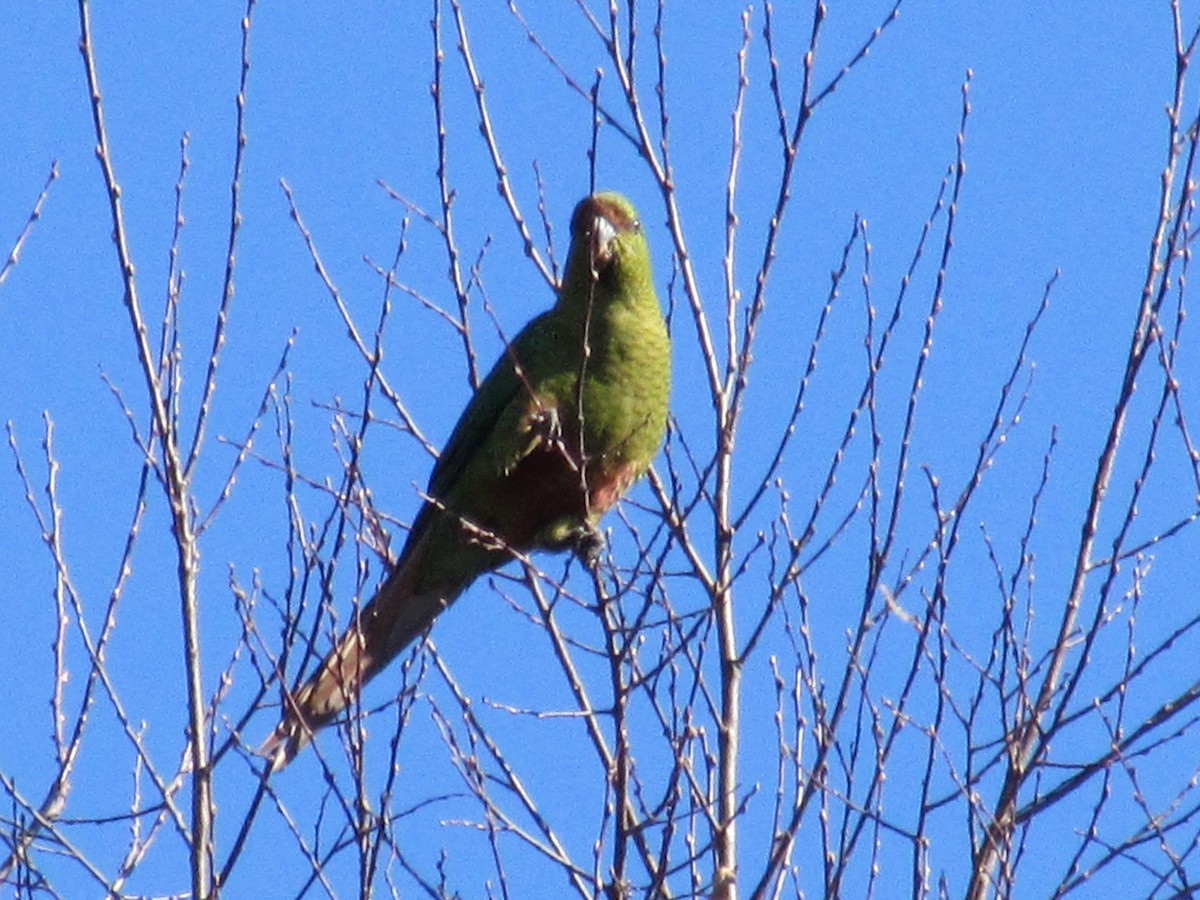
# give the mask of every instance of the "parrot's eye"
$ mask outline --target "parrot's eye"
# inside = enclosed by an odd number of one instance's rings
[[[642,231],[642,227],[640,219],[634,219],[631,224],[630,229],[635,233],[639,233]]]

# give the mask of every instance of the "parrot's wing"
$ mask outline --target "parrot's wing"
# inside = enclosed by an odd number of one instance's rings
[[[503,352],[466,407],[438,459],[429,480],[428,495],[439,500],[449,501],[467,468],[485,451],[491,458],[497,472],[506,471],[527,453],[535,436],[518,434],[514,427],[512,434],[498,434],[496,426],[502,419],[516,424],[514,405],[526,406],[532,389],[531,380],[536,374],[528,370],[536,363],[539,346],[546,343],[549,321],[544,314],[533,320]]]

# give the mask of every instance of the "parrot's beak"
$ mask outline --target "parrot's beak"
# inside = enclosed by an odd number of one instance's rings
[[[596,215],[591,232],[591,258],[594,264],[605,264],[610,260],[612,253],[611,242],[618,236],[618,230],[604,215]]]

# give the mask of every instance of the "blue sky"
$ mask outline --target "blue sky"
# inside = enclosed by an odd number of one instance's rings
[[[1155,221],[1175,63],[1167,5],[1111,4],[1101,12],[1034,3],[911,2],[814,115],[799,157],[741,433],[747,497],[782,425],[830,279],[857,214],[867,220],[876,306],[888,308],[954,156],[964,74],[971,70],[964,187],[909,480],[924,487],[923,464],[949,485],[961,485],[1047,279],[1062,270],[1029,354],[1036,365],[1026,410],[963,530],[981,567],[957,585],[964,621],[990,575],[977,523],[1011,553],[1024,525],[1053,428],[1058,436],[1051,484],[1038,515],[1039,629],[1055,623],[1085,500],[1122,371]],[[383,287],[371,264],[391,265],[406,211],[377,184],[378,179],[427,210],[438,209],[429,3],[377,3],[304,9],[264,3],[253,10],[235,296],[196,492],[209,508],[236,454],[221,438],[242,441],[294,328],[288,369],[299,467],[317,480],[340,477],[326,407],[338,397],[356,409],[364,371],[288,211],[284,179],[334,281],[362,323],[376,318]],[[0,118],[0,248],[8,252],[56,159],[60,175],[0,295],[0,419],[10,422],[36,489],[44,485],[43,411],[52,418],[63,535],[75,585],[98,624],[128,530],[141,460],[109,380],[145,427],[147,405],[122,296],[80,54],[77,12],[66,5],[18,4],[0,38],[0,67],[10,85]],[[243,8],[240,4],[97,4],[92,11],[97,64],[142,298],[154,333],[162,316],[182,134],[189,134],[181,255],[185,409],[195,411],[224,274]],[[722,3],[701,10],[669,3],[664,20],[671,149],[684,225],[713,322],[721,321],[724,208],[741,7]],[[587,192],[590,111],[537,54],[502,4],[475,4],[465,15],[517,199],[536,226],[537,163],[561,261],[571,206]],[[10,588],[0,613],[0,676],[15,704],[0,722],[0,770],[39,797],[54,763],[49,742],[53,571],[13,464],[0,464],[0,579]],[[124,695],[164,760],[178,754],[184,722],[177,594],[162,494],[152,492],[110,656]],[[509,335],[552,301],[499,201],[447,10],[443,11],[449,160],[459,240],[468,263],[487,245],[481,275],[500,327]],[[203,548],[201,583],[207,671],[219,671],[237,638],[229,578],[279,597],[288,575],[279,475],[253,463],[246,467]],[[531,628],[481,583],[435,629],[435,641],[468,690],[521,709],[569,705]],[[433,312],[396,296],[384,369],[429,439],[440,446],[470,393],[458,340]],[[838,376],[861,366],[861,248],[815,375],[812,400],[784,471],[797,498],[820,483],[858,383]],[[780,164],[759,8],[751,16],[737,279],[749,294]],[[601,128],[597,184],[627,192],[643,211],[663,300],[682,307],[660,201],[649,175],[614,127]],[[415,512],[431,459],[419,446],[383,426],[363,453],[376,504],[404,522]],[[71,799],[80,817],[129,808],[128,746],[100,712]],[[1187,530],[1158,556],[1139,628],[1151,646],[1195,601],[1188,567],[1196,541]],[[452,887],[482,897],[486,845],[416,816],[403,846],[426,877],[434,877],[440,847],[453,846]],[[685,436],[703,451],[713,439],[693,328],[681,309],[675,318],[673,411]],[[590,85],[603,50],[573,4],[531,4],[522,12],[578,79]],[[814,80],[828,83],[890,9],[889,3],[832,4],[821,36]],[[1168,440],[1135,532],[1145,538],[1193,511],[1195,492],[1177,441]],[[299,889],[278,822],[260,822],[233,895],[289,895]],[[460,790],[425,707],[401,752],[405,791]],[[417,221],[408,230],[399,277],[438,303],[452,304],[440,238]],[[596,775],[594,761],[555,755],[542,795],[586,859],[588,824],[570,823],[578,782]],[[811,13],[775,9],[784,96],[797,97]],[[186,888],[178,842],[165,839],[129,889],[152,896]],[[1161,785],[1150,772],[1148,790],[1160,801],[1187,781],[1195,736],[1165,750]],[[309,816],[321,797],[318,771],[300,762],[278,781],[286,801]],[[523,718],[504,726],[514,757],[541,769],[547,732]],[[514,856],[515,896],[547,895],[561,886]],[[837,654],[848,611],[825,602],[815,622]],[[915,279],[913,309],[925,309],[941,240],[932,242]],[[846,570],[834,565],[810,573],[813,597],[838,597]],[[1062,861],[1033,847],[1026,878],[1057,883]],[[474,308],[482,366],[500,350],[496,329]],[[1126,497],[1139,458],[1133,450],[1120,459],[1114,494]],[[79,839],[110,867],[122,852],[88,832]],[[919,345],[922,314],[909,314],[898,332],[898,346]],[[61,869],[65,895],[96,887],[77,869]],[[950,846],[932,861],[962,893]],[[908,382],[890,381],[890,433]],[[354,894],[353,870],[331,871],[338,894]],[[769,697],[747,702],[769,736]],[[270,710],[252,720],[249,740],[269,731]],[[1195,364],[1185,350],[1176,371],[1186,388]],[[651,104],[652,54],[638,60]],[[217,801],[232,812],[244,800],[233,787]],[[272,456],[270,414],[256,448]],[[619,109],[610,66],[601,93]],[[653,18],[641,22],[643,51],[651,50]],[[859,487],[855,474],[837,497],[845,504]],[[915,553],[926,530],[904,531]],[[914,526],[929,504],[910,503]],[[433,822],[467,814],[444,808]],[[324,515],[317,496],[304,514]]]

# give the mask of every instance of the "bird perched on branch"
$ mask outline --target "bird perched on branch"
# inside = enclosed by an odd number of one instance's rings
[[[600,193],[581,200],[572,216],[570,253],[555,305],[528,323],[500,357],[463,412],[433,470],[424,504],[390,575],[314,673],[300,688],[286,696],[283,718],[260,750],[275,771],[285,766],[322,727],[339,715],[357,696],[363,685],[427,628],[480,575],[500,566],[519,552],[578,548],[595,539],[597,521],[648,468],[665,434],[670,378],[670,343],[653,283],[647,241],[633,205],[618,193]]]

